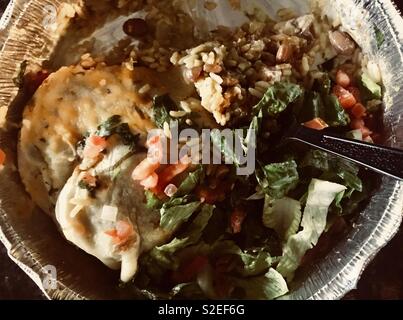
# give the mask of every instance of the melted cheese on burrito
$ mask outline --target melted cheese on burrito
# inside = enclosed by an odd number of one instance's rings
[[[19,169],[23,182],[34,201],[47,213],[52,213],[57,196],[76,166],[76,144],[87,132],[94,131],[99,124],[105,121],[112,115],[120,115],[123,122],[128,123],[131,129],[140,133],[146,133],[154,124],[149,120],[152,106],[151,99],[145,98],[138,93],[140,88],[147,84],[151,87],[150,96],[165,93],[165,89],[159,82],[153,72],[144,68],[136,68],[132,71],[120,66],[114,66],[108,67],[100,65],[93,69],[85,70],[79,66],[64,67],[52,74],[48,78],[37,91],[32,100],[25,110],[19,145]]]

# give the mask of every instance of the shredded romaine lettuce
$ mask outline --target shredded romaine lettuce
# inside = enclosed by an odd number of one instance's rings
[[[291,190],[295,188],[299,181],[299,175],[297,169],[297,165],[294,160],[290,160],[282,163],[275,163],[267,165],[256,171],[256,175],[258,182],[265,193],[273,197],[278,199],[283,197]]]
[[[160,226],[164,229],[168,231],[173,231],[177,229],[181,224],[185,222],[197,211],[201,204],[198,200],[195,202],[191,202],[186,204],[172,205],[168,207],[164,204],[160,211],[161,217],[160,222]]]
[[[271,257],[270,253],[263,248],[256,249],[252,252],[244,251],[232,241],[227,241],[219,241],[212,246],[212,254],[216,256],[233,255],[239,257],[241,263],[236,266],[236,270],[239,275],[244,276],[254,276],[259,275],[267,271],[277,260],[275,257]]]
[[[202,233],[209,221],[212,215],[214,210],[214,206],[208,205],[203,205],[201,210],[194,219],[183,234],[177,236],[170,242],[161,246],[155,248],[151,250],[150,255],[154,258],[156,262],[168,269],[176,269],[179,265],[179,261],[175,257],[175,253],[180,250],[186,247],[196,244],[200,240]]]
[[[368,75],[368,74],[364,72],[361,77],[361,82],[365,89],[366,88],[367,89],[369,94],[371,98],[376,99],[381,99],[382,97],[382,87],[378,84],[373,81]]]
[[[145,191],[146,203],[146,207],[150,209],[158,209],[162,207],[163,203],[161,200],[150,191],[148,190]]]
[[[200,165],[196,170],[190,173],[180,185],[174,195],[174,197],[181,197],[189,194],[200,184],[201,184],[204,178],[204,171],[202,166]]]
[[[233,279],[236,286],[244,290],[245,296],[246,300],[247,299],[270,300],[278,298],[288,293],[288,287],[286,282],[282,275],[274,269],[270,268],[268,272],[263,276],[248,278],[237,278]]]
[[[331,81],[329,75],[325,74],[321,79],[317,79],[314,84],[314,91],[310,91],[305,94],[303,106],[298,108],[294,109],[296,115],[299,122],[302,123],[309,121],[316,118],[321,118],[330,126],[334,127],[345,126],[350,122],[349,116],[340,104],[336,96],[331,93]]]
[[[346,187],[342,185],[316,179],[313,179],[309,187],[308,196],[301,224],[302,230],[289,238],[283,250],[283,254],[277,267],[277,269],[283,276],[289,280],[292,280],[295,271],[300,264],[303,257],[307,251],[317,244],[319,238],[325,229],[329,207],[338,194],[346,190]]]
[[[279,114],[285,110],[288,106],[299,98],[303,94],[303,90],[299,85],[287,82],[277,82],[269,87],[265,93],[263,97],[258,104],[253,107],[253,111],[255,116],[259,114],[263,110],[263,115],[274,116]]]
[[[291,198],[286,197],[279,199],[275,199],[267,195],[266,194],[263,215],[263,223],[266,227],[274,230],[283,242],[285,242],[293,235],[298,231],[301,220],[302,213],[301,212],[301,206],[300,202]]]

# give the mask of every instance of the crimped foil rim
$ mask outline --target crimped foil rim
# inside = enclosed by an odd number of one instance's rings
[[[339,273],[335,275],[323,286],[315,292],[304,293],[297,297],[294,291],[286,298],[301,299],[339,299],[355,287],[362,273],[367,265],[381,248],[385,246],[388,242],[397,232],[402,220],[403,196],[403,184],[384,177],[382,183],[383,188],[390,189],[392,196],[389,197],[388,202],[379,221],[368,237],[353,256],[349,258],[349,262],[341,268]],[[41,280],[41,272],[43,265],[32,256],[24,248],[22,239],[8,222],[5,211],[0,207],[0,240],[5,246],[10,257],[38,286],[48,299],[84,299],[91,298],[80,293],[58,281],[59,289],[53,290],[45,290]],[[376,4],[381,11],[393,34],[400,54],[402,57],[402,39],[399,30],[403,30],[403,21],[392,2],[388,0],[374,0]],[[7,31],[11,30],[24,15],[29,7],[35,0],[22,1],[18,0],[14,0],[14,9]],[[7,97],[8,102],[12,101],[16,93],[12,91]],[[392,141],[392,145],[402,147],[403,141]],[[3,56],[7,42],[0,52]],[[6,31],[0,38],[7,39]],[[318,266],[326,264],[325,260]],[[337,247],[332,250],[337,252]],[[362,214],[366,214],[368,208]],[[3,57],[1,55],[0,64]]]

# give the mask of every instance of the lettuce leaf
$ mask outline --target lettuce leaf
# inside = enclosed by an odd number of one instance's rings
[[[252,147],[256,149],[256,140],[251,138],[254,131],[256,139],[258,136],[262,119],[266,116],[274,117],[286,110],[289,105],[294,102],[303,94],[303,90],[299,85],[286,82],[277,82],[268,88],[262,99],[253,108],[253,117],[248,127],[243,128],[244,132],[242,136],[236,134],[234,129],[233,134],[234,138],[239,140],[245,155]],[[211,139],[214,145],[222,154],[228,162],[240,166],[239,158],[235,152],[232,144],[217,130],[213,130],[211,133]]]
[[[305,156],[301,163],[301,167],[312,167],[322,171],[321,179],[343,184],[348,187],[349,190],[345,193],[344,197],[350,197],[354,191],[362,192],[363,186],[362,180],[358,177],[359,167],[353,163],[341,158],[333,156],[325,152],[318,150],[310,150]]]
[[[346,190],[346,187],[342,185],[316,179],[313,179],[309,186],[308,196],[306,206],[304,210],[301,226],[303,230],[292,236],[288,240],[283,250],[283,254],[277,267],[277,271],[290,281],[292,280],[295,271],[300,264],[303,257],[308,250],[314,247],[317,243],[326,226],[327,214],[330,206],[340,192]]]
[[[212,255],[217,257],[221,257],[224,255],[233,255],[238,257],[240,262],[235,269],[238,275],[245,276],[254,276],[259,275],[267,271],[277,260],[276,258],[272,257],[268,251],[266,251],[264,247],[256,249],[251,252],[242,250],[235,242],[228,240],[224,241],[220,241],[213,245],[212,250]]]
[[[345,193],[348,198],[355,191],[362,192],[363,188],[362,180],[358,176],[359,171],[359,167],[353,163],[346,160],[340,158],[336,160],[333,167],[336,172],[337,176],[344,182],[343,184],[348,187],[349,191]]]
[[[325,109],[325,122],[330,126],[334,127],[343,126],[347,126],[350,122],[350,118],[346,111],[343,108],[340,103],[338,99],[335,95],[332,94],[324,97],[323,98]]]
[[[164,267],[168,269],[176,269],[179,265],[179,261],[176,259],[175,254],[178,251],[192,245],[196,244],[200,239],[204,230],[213,214],[214,206],[206,204],[202,206],[201,210],[190,224],[182,234],[177,236],[170,242],[161,246],[153,248],[150,252],[150,256],[154,258],[157,263]]]
[[[366,92],[369,97],[369,98],[376,99],[382,99],[382,87],[378,84],[373,81],[368,75],[368,74],[364,72],[361,77],[361,82],[362,86],[366,89],[367,92]]]
[[[273,197],[278,199],[283,197],[290,191],[296,187],[299,181],[299,175],[297,169],[297,165],[294,160],[290,160],[282,163],[275,163],[267,165],[256,171],[256,177],[259,184],[265,193]]]
[[[363,135],[361,130],[360,129],[356,129],[356,130],[349,131],[346,135],[346,137],[352,139],[356,140],[363,141]]]
[[[302,215],[301,210],[301,206],[300,202],[291,198],[286,197],[279,199],[275,199],[267,195],[266,194],[263,213],[263,223],[265,227],[273,229],[284,243],[293,235],[298,231],[301,220]]]
[[[150,191],[149,190],[145,190],[146,203],[146,207],[149,209],[158,209],[162,207],[163,203],[163,202]]]
[[[157,126],[158,127],[162,129],[164,126],[165,121],[166,123],[170,124],[170,122],[174,120],[170,115],[169,112],[176,109],[177,108],[174,102],[169,96],[170,95],[161,95],[163,96],[158,96],[154,97],[153,102],[153,115],[154,121]]]
[[[323,101],[321,96],[318,92],[312,91],[308,92],[307,92],[305,96],[303,108],[300,109],[298,113],[298,121],[301,123],[307,122],[313,119],[318,118],[325,119],[324,112],[324,108]]]
[[[253,112],[256,117],[262,110],[264,115],[275,116],[284,111],[290,104],[294,102],[303,94],[303,90],[299,85],[287,82],[277,82],[268,88],[263,97],[258,104],[253,107]]]
[[[242,291],[242,298],[247,299],[272,300],[282,296],[288,293],[288,287],[286,282],[282,276],[274,268],[270,268],[264,275],[251,277],[229,277],[229,279],[234,286]],[[171,291],[171,297],[177,298],[206,299],[207,294],[201,289],[197,282],[193,282],[189,283],[184,283],[176,285]]]
[[[257,277],[245,278],[234,278],[233,281],[236,287],[243,289],[245,295],[243,298],[249,299],[268,300],[272,300],[280,297],[288,293],[288,287],[286,282],[282,275],[274,269],[270,268],[266,274],[262,276]]]
[[[306,93],[304,99],[304,103],[302,108],[294,109],[294,113],[296,114],[297,118],[300,123],[306,122],[318,117],[324,120],[329,125],[333,127],[344,126],[348,125],[350,121],[349,116],[340,104],[336,96],[331,93],[331,88],[332,84],[329,75],[325,74],[322,78],[316,80],[313,86],[314,90]]]
[[[165,203],[160,211],[161,216],[160,223],[160,227],[168,231],[173,231],[177,229],[180,225],[188,220],[199,208],[201,204],[198,200],[197,202],[192,202],[185,204],[174,205],[176,202]],[[177,198],[176,201],[179,202],[183,200],[182,198]]]
[[[222,135],[220,131],[216,129],[211,131],[211,140],[213,144],[213,146],[219,150],[224,157],[224,158],[227,163],[231,163],[235,165],[236,166],[240,166],[240,160],[238,156],[235,151],[234,145],[234,141],[229,141],[226,137]],[[235,136],[235,131],[233,131],[233,139],[239,138],[236,134]]]
[[[107,137],[111,136],[115,134],[119,136],[121,140],[124,145],[130,146],[132,151],[135,151],[139,140],[139,134],[133,134],[130,129],[129,125],[126,123],[122,123],[121,116],[117,115],[113,115],[104,122],[97,127],[95,134],[101,137]]]
[[[189,194],[200,184],[201,184],[204,178],[204,170],[202,166],[200,164],[196,170],[190,173],[180,185],[178,189],[174,195],[174,197],[181,197]]]
[[[329,154],[325,152],[318,150],[314,149],[316,150],[310,150],[305,156],[301,163],[301,167],[312,167],[322,171],[327,171],[330,169],[329,158]]]

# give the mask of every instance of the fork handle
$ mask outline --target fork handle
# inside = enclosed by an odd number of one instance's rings
[[[396,149],[382,146],[360,141],[327,134],[321,131],[315,130],[301,126],[293,132],[292,136],[288,137],[289,139],[299,141],[314,147],[333,154],[342,157],[379,173],[387,175],[395,179],[403,180],[403,150]]]

